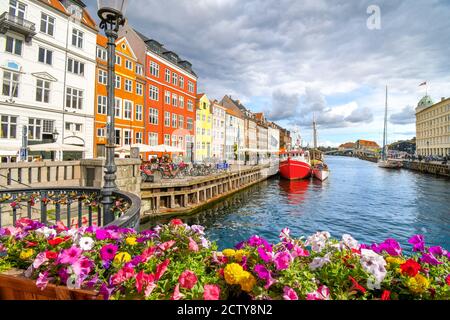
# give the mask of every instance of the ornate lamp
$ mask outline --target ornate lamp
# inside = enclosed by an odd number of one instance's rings
[[[112,211],[113,198],[112,197],[114,191],[117,190],[116,179],[116,174],[117,168],[114,161],[115,147],[115,121],[113,112],[115,97],[114,87],[115,81],[115,41],[117,40],[119,28],[124,25],[126,20],[124,16],[126,8],[127,0],[97,0],[98,6],[98,15],[101,19],[100,28],[104,30],[108,40],[108,62],[107,101],[107,126],[106,160],[105,167],[104,186],[102,189],[102,199],[104,214],[103,224],[106,225],[114,220],[114,215]]]

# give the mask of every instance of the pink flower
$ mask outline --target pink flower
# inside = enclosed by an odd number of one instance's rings
[[[166,260],[157,266],[155,274],[155,281],[157,281],[163,276],[167,269],[170,262],[170,259],[166,259]]]
[[[158,248],[162,251],[166,251],[172,247],[176,244],[176,241],[172,240],[168,241],[159,245]]]
[[[47,271],[44,272],[39,274],[38,278],[36,281],[36,285],[39,289],[43,291],[47,286],[49,282],[50,278],[48,276],[49,272]]]
[[[271,253],[267,252],[263,247],[258,247],[257,251],[258,251],[260,257],[263,261],[267,263],[271,262],[273,258]]]
[[[174,290],[174,292],[171,298],[171,300],[181,300],[184,296],[184,295],[180,293],[180,284],[177,284]]]
[[[149,262],[148,261],[154,254],[156,250],[156,248],[154,247],[150,247],[143,251],[143,253],[141,255],[141,259],[143,263]]]
[[[82,257],[72,265],[72,269],[75,275],[85,275],[89,274],[94,264],[89,258],[86,257]]]
[[[285,251],[281,252],[280,252],[275,255],[274,262],[277,269],[278,270],[284,270],[288,269],[290,264],[292,260],[292,258],[289,252]]]
[[[194,252],[198,252],[199,250],[198,244],[190,237],[189,238],[189,250]]]
[[[103,261],[109,261],[113,260],[118,250],[118,247],[115,245],[110,244],[103,246],[100,250],[100,256]]]
[[[421,262],[427,263],[431,265],[436,266],[443,263],[439,261],[439,260],[434,257],[434,255],[430,254],[423,254],[421,258],[420,259]]]
[[[193,288],[197,282],[197,277],[194,272],[193,272],[189,270],[185,270],[180,276],[178,280],[181,287],[189,290]]]
[[[78,260],[81,255],[82,251],[81,249],[76,247],[77,246],[72,246],[71,248],[63,250],[58,258],[60,264],[73,264]]]
[[[424,235],[416,235],[414,236],[407,241],[411,244],[413,244],[413,251],[415,252],[419,251],[422,252],[425,250],[424,247],[425,246]]]
[[[219,300],[220,298],[220,287],[216,285],[205,285],[204,288],[204,300]]]
[[[447,285],[449,285],[450,287],[450,274],[446,277],[446,281]]]
[[[319,287],[317,291],[310,293],[307,294],[306,299],[307,300],[330,300],[330,293],[329,288],[323,285]]]
[[[291,288],[287,286],[285,286],[283,290],[284,294],[283,296],[284,300],[298,300],[298,296],[296,292]]]
[[[33,263],[33,268],[37,269],[43,264],[49,260],[46,256],[46,253],[44,252],[40,252],[36,257]]]
[[[309,251],[305,249],[300,246],[295,245],[292,252],[292,256],[293,258],[300,257],[305,257],[309,256]]]
[[[154,275],[150,274],[145,274],[143,270],[141,271],[140,271],[136,277],[136,287],[138,294],[139,292],[140,294],[145,287],[145,296],[148,297],[152,292],[156,286],[155,282],[154,284],[155,279]]]
[[[111,282],[113,285],[117,285],[121,284],[127,280],[128,280],[134,277],[135,276],[135,272],[133,268],[129,267],[125,267],[120,270],[116,274],[111,277]]]

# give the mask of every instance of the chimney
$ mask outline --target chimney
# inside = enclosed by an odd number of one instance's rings
[[[445,99],[445,97],[441,97],[441,101],[444,101]]]
[[[241,103],[239,99],[235,101],[238,103],[236,104],[241,105]]]

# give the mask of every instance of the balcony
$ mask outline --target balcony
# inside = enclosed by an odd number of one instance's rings
[[[35,24],[29,21],[13,15],[5,11],[0,17],[0,34],[5,34],[9,30],[17,32],[24,35],[26,42],[30,42],[33,36],[36,35],[36,31]]]

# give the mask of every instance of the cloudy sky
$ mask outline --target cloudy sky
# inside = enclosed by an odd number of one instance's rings
[[[325,145],[336,145],[361,138],[382,141],[385,92],[386,84],[389,89],[389,141],[415,137],[414,108],[425,93],[425,87],[417,86],[427,80],[429,93],[435,101],[450,95],[450,1],[446,0],[379,0],[163,0],[129,0],[127,18],[134,27],[149,38],[154,38],[182,57],[191,61],[199,79],[199,92],[206,92],[209,97],[220,99],[226,94],[241,100],[250,110],[266,112],[267,117],[291,129],[298,125],[305,144],[311,141],[311,121],[314,113],[319,125],[319,141]],[[95,12],[96,1],[86,0],[91,13]],[[372,8],[373,4],[380,9],[380,21]]]

